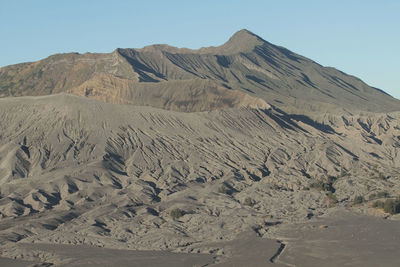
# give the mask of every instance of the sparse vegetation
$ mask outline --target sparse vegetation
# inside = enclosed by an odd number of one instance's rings
[[[390,196],[390,194],[386,191],[380,191],[382,192],[378,192],[376,196],[378,197],[376,198],[386,198]]]
[[[226,186],[222,185],[218,188],[218,193],[227,194],[229,194],[229,190]]]
[[[342,169],[340,174],[339,174],[338,178],[344,178],[342,177],[350,176],[350,174],[344,169]]]
[[[310,187],[313,188],[324,191],[328,191],[334,193],[335,190],[332,185],[332,182],[326,182],[319,180],[320,181],[316,181],[310,184]]]
[[[384,204],[384,208],[383,206],[385,212],[388,213],[392,214],[396,214],[400,213],[400,198],[396,198],[398,199],[387,199]]]
[[[374,202],[372,206],[375,208],[382,208],[383,210],[384,206],[384,202],[379,200],[378,200]]]
[[[382,192],[374,193],[373,193],[369,195],[369,200],[372,200],[380,198],[387,198],[391,195],[386,191],[380,191]]]
[[[335,204],[338,202],[337,198],[335,194],[331,192],[328,192],[327,194],[328,200],[329,198],[330,203]]]
[[[358,205],[358,204],[362,204],[365,200],[363,196],[357,195],[353,200],[353,204]]]
[[[398,199],[387,199],[386,201],[382,201],[378,200],[374,202],[372,206],[375,208],[379,208],[384,210],[387,213],[393,214],[397,214],[400,213],[400,197],[396,198]]]
[[[178,208],[175,208],[170,211],[170,216],[175,220],[180,218],[181,217],[185,215],[185,212],[183,210]]]
[[[254,206],[255,204],[255,202],[252,198],[248,197],[244,200],[243,204],[249,206]]]
[[[332,176],[328,176],[328,180],[327,178],[328,182],[328,183],[333,184],[338,178],[339,177]]]
[[[281,188],[279,185],[275,184],[273,186],[274,191],[275,190],[280,190]]]
[[[381,173],[379,173],[378,178],[379,179],[384,181],[387,180],[387,177]]]

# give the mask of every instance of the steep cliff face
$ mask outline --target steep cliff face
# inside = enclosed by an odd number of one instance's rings
[[[231,94],[222,89],[240,91],[290,112],[326,111],[335,112],[339,110],[383,112],[400,110],[400,101],[393,98],[382,91],[369,86],[357,78],[329,67],[324,67],[311,60],[268,42],[246,30],[241,30],[233,35],[226,43],[218,47],[210,47],[197,50],[171,47],[167,45],[154,45],[139,49],[117,49],[109,54],[58,54],[37,62],[8,66],[0,69],[0,96],[44,95],[63,92],[75,93],[115,103],[127,103],[145,105],[177,110],[183,110],[175,105],[160,105],[151,97],[135,99],[143,88],[156,88],[164,97],[180,95],[179,99],[171,99],[170,103],[178,101],[194,107],[183,109],[187,111],[196,111],[215,106],[215,103],[203,104],[204,108],[197,108],[199,99],[190,99],[193,94],[185,93],[192,90],[206,91],[217,87],[221,89],[213,92],[210,101],[218,96],[222,99]],[[110,84],[113,80],[118,84]],[[205,82],[198,82],[199,78]],[[206,83],[210,88],[206,89]]]

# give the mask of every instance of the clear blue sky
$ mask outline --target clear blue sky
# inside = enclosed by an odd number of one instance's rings
[[[203,46],[220,45],[239,29],[246,28],[270,42],[283,46],[295,52],[310,58],[325,66],[332,66],[362,79],[370,85],[381,88],[392,95],[400,99],[400,0],[339,0],[333,1],[310,0],[296,1],[282,0],[278,1],[226,0],[179,1],[175,0],[154,1],[90,0],[0,0],[0,66],[41,59],[55,53],[66,52],[110,52],[119,47],[136,48],[155,43],[165,43],[180,47],[198,48]]]

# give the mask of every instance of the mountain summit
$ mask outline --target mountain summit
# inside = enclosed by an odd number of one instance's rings
[[[256,46],[261,46],[267,43],[267,42],[260,37],[249,31],[245,29],[242,29],[231,36],[229,40],[221,46],[217,48],[220,53],[237,53],[249,51],[253,50]]]
[[[151,106],[189,112],[241,106],[259,106],[261,102],[271,104],[289,112],[318,111],[361,111],[384,112],[400,110],[400,101],[375,88],[369,86],[359,79],[332,68],[322,66],[311,60],[282,47],[271,44],[246,29],[237,32],[222,46],[202,48],[197,50],[177,48],[166,45],[153,45],[138,49],[118,49],[108,54],[74,53],[54,55],[37,62],[19,64],[0,68],[0,96],[47,95],[61,92],[76,94],[108,102]]]

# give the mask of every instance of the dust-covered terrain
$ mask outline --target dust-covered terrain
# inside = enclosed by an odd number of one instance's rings
[[[315,216],[323,215],[327,210],[344,207],[369,214],[384,214],[377,209],[369,207],[368,203],[351,207],[355,194],[367,198],[374,192],[387,191],[391,197],[400,193],[398,148],[400,144],[400,122],[398,113],[384,114],[322,116],[317,119],[292,117],[273,109],[230,109],[197,113],[182,113],[151,108],[109,104],[70,95],[0,99],[1,137],[1,177],[0,224],[3,256],[34,257],[15,247],[14,243],[50,243],[84,245],[141,250],[169,250],[177,252],[190,252],[211,253],[222,259],[230,252],[202,246],[204,244],[235,239],[239,233],[253,230],[261,237],[276,238],[270,231],[275,225],[306,221]],[[175,208],[182,211],[178,219],[170,215]],[[326,184],[328,188],[313,188],[316,183]],[[53,261],[44,254],[38,256],[45,261]],[[328,195],[333,193],[335,200]]]
[[[123,266],[275,266],[373,266],[370,256],[387,261],[385,266],[396,266],[396,241],[400,224],[396,216],[384,211],[376,202],[400,196],[400,111],[399,101],[348,75],[342,87],[327,87],[334,97],[329,100],[315,94],[315,90],[324,88],[324,83],[314,83],[290,89],[292,96],[286,97],[284,91],[264,91],[260,89],[248,92],[238,85],[244,76],[235,72],[235,64],[246,64],[247,71],[273,79],[273,72],[249,55],[261,47],[270,47],[270,57],[278,61],[277,51],[310,71],[309,66],[319,66],[314,62],[268,43],[246,31],[239,31],[223,46],[196,50],[178,49],[165,46],[152,46],[137,50],[119,50],[107,56],[114,57],[117,52],[131,58],[130,65],[108,65],[97,58],[93,59],[96,65],[87,68],[101,73],[81,77],[80,84],[70,84],[66,77],[62,86],[46,91],[47,85],[73,70],[84,75],[82,59],[93,55],[55,55],[59,60],[41,74],[54,76],[28,76],[49,60],[12,66],[0,69],[0,85],[22,78],[22,82],[3,94],[0,103],[0,261],[9,266],[43,265],[94,266],[115,264]],[[226,70],[238,78],[237,84],[223,85],[210,76],[204,79],[195,76],[203,75],[204,60],[218,60]],[[133,64],[132,58],[148,59],[155,53],[160,60],[166,57],[174,63]],[[199,67],[186,73],[178,66],[191,63]],[[282,87],[292,79],[288,73],[278,79]],[[371,249],[390,243],[395,249]],[[295,77],[298,66],[287,66]],[[134,73],[138,74],[137,81],[126,77]],[[284,67],[276,65],[276,71],[282,74]],[[60,63],[66,68],[55,74]],[[368,253],[356,253],[357,249],[367,249]],[[245,58],[260,63],[251,65]],[[71,64],[64,57],[76,60]],[[272,59],[264,58],[273,67]],[[13,98],[7,95],[27,95]],[[299,99],[290,103],[289,98]]]

